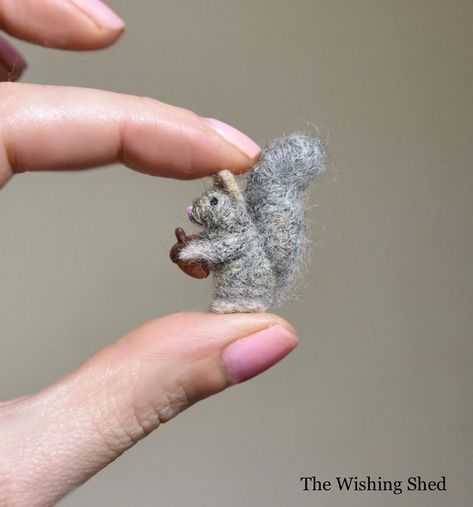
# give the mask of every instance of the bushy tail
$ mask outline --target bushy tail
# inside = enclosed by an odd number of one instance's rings
[[[265,248],[277,279],[277,286],[276,304],[284,300],[287,293],[296,284],[308,243],[304,218],[305,204],[303,193],[312,178],[322,171],[326,158],[326,148],[324,142],[317,138],[301,134],[293,134],[287,137],[276,140],[266,147],[260,160],[247,178],[246,197],[249,210],[264,240]]]

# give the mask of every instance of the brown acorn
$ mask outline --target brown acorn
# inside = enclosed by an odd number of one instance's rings
[[[193,235],[187,236],[185,232],[182,228],[175,228],[175,234],[177,241],[171,249],[170,254],[171,261],[178,265],[180,269],[193,278],[202,279],[208,277],[210,273],[210,266],[205,262],[187,262],[179,259],[179,253],[189,242],[198,238],[198,235]]]

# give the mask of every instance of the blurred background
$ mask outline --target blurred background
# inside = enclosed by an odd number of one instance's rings
[[[471,504],[473,456],[473,343],[473,185],[472,158],[473,102],[473,5],[471,1],[404,0],[398,1],[238,0],[180,0],[173,2],[109,0],[109,4],[127,21],[127,32],[114,48],[94,53],[65,53],[17,43],[31,65],[23,80],[38,83],[84,86],[155,97],[231,123],[261,143],[313,123],[330,142],[332,165],[311,189],[309,212],[314,241],[312,263],[300,291],[300,300],[286,305],[280,312],[300,330],[301,346],[281,364],[258,378],[197,405],[160,429],[63,501],[62,505],[169,506],[306,506],[465,506]],[[184,207],[203,188],[202,183],[156,179],[117,166],[83,173],[25,174],[12,180],[0,194],[0,275],[1,285],[0,398],[5,399],[38,390],[67,372],[98,349],[148,319],[176,311],[204,309],[210,297],[210,282],[190,279],[167,260],[175,226],[187,225]],[[299,477],[315,475],[322,479],[367,474],[397,481],[418,474],[431,481],[446,475],[447,493],[303,493]]]

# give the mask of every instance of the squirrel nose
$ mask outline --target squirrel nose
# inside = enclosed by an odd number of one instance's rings
[[[186,211],[189,216],[192,213],[193,209],[193,205],[189,205],[186,207]]]

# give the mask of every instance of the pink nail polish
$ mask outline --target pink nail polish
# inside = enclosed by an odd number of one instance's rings
[[[73,3],[87,14],[100,26],[102,26],[116,30],[122,30],[125,25],[123,20],[110,8],[100,0],[72,0]]]
[[[27,65],[26,62],[22,56],[7,40],[0,36],[0,81],[15,81],[20,77]]]
[[[250,158],[255,158],[261,152],[261,148],[252,140],[247,136],[235,128],[219,120],[211,118],[203,118],[219,135],[242,151]]]
[[[264,371],[279,361],[295,348],[298,342],[297,338],[286,329],[281,326],[274,326],[263,330],[255,334],[241,339],[233,343],[226,348],[223,354],[223,361],[228,377],[234,384],[242,382],[255,376]]]

